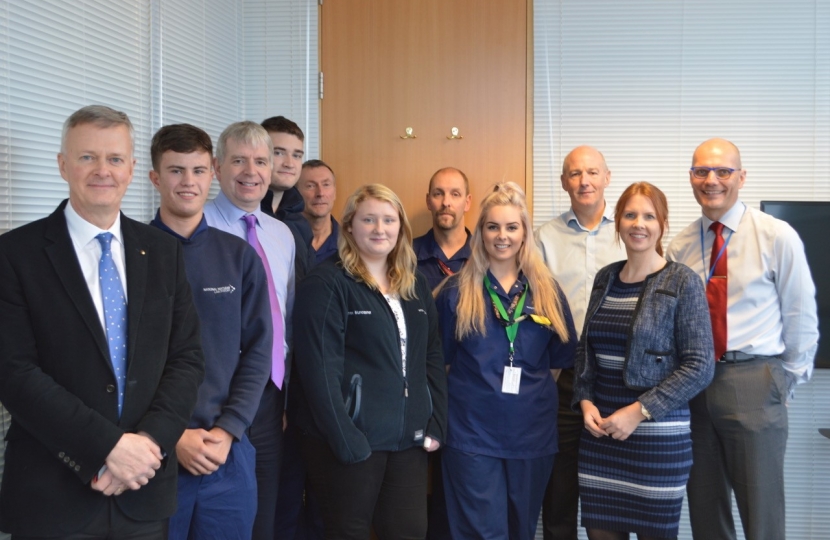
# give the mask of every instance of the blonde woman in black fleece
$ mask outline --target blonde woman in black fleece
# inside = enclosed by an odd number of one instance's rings
[[[373,525],[379,540],[426,537],[427,453],[435,450],[444,442],[446,422],[446,381],[435,307],[426,279],[416,271],[416,259],[411,247],[411,230],[399,198],[385,186],[374,184],[361,187],[347,200],[338,240],[339,260],[329,260],[314,269],[298,287],[295,314],[295,360],[303,398],[296,418],[313,488],[320,502],[327,539],[368,539]]]

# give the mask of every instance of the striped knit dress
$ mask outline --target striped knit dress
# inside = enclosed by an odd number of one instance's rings
[[[676,537],[684,493],[692,462],[688,405],[670,413],[658,422],[644,420],[626,441],[619,441],[608,436],[596,438],[584,429],[580,443],[578,466],[582,516],[582,526],[591,529],[632,532],[655,537]],[[587,340],[597,359],[597,376],[594,388],[595,404],[603,418],[617,410],[636,401],[642,392],[629,389],[624,385],[622,373],[627,337],[643,283],[625,284],[617,277],[608,294],[587,327]]]

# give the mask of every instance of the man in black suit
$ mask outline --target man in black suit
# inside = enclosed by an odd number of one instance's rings
[[[32,538],[77,539],[83,538],[154,539],[166,537],[166,521],[175,510],[177,473],[175,446],[191,415],[204,371],[198,321],[184,269],[181,248],[175,238],[120,214],[121,201],[133,175],[133,130],[127,115],[104,106],[89,106],[76,111],[64,124],[58,165],[71,194],[52,215],[0,236],[0,399],[12,415],[0,501],[0,527],[16,540]]]

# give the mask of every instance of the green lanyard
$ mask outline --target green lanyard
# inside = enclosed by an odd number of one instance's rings
[[[488,276],[485,273],[484,280],[485,286],[489,294],[494,305],[505,321],[512,321],[505,329],[509,343],[509,361],[512,368],[514,353],[514,344],[518,331],[519,322],[515,322],[516,313],[521,314],[525,303],[528,287],[525,287],[516,307],[513,314],[513,318],[509,317],[500,298],[494,291]]]

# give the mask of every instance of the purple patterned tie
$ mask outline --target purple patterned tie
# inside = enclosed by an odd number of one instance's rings
[[[256,228],[257,219],[255,215],[249,214],[242,217],[246,224],[248,242],[256,251],[260,257],[266,271],[273,326],[273,338],[271,378],[278,388],[282,388],[285,370],[284,345],[284,323],[268,259],[258,239]]]

